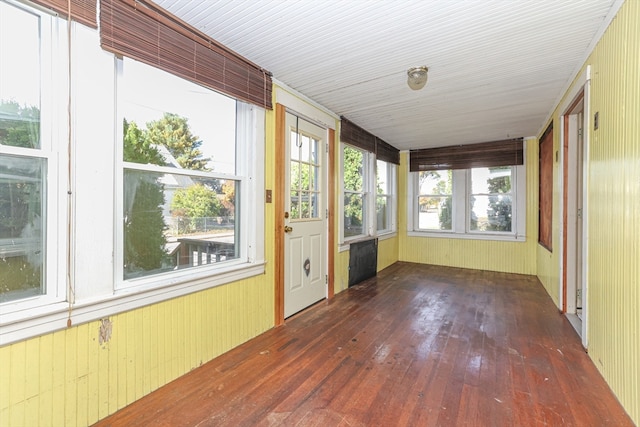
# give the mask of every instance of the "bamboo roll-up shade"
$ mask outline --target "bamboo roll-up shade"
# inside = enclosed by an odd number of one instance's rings
[[[78,22],[93,28],[97,28],[96,11],[96,0],[71,0],[71,19]],[[45,7],[51,9],[64,18],[68,18],[69,13],[68,8],[69,5],[67,0],[31,0],[35,3]]]
[[[376,138],[376,158],[383,161],[399,165],[400,161],[399,150],[382,140]]]
[[[376,141],[376,137],[359,126],[345,118],[341,116],[340,137],[341,141],[375,154]]]
[[[410,172],[420,171],[477,168],[482,167],[490,167],[523,165],[523,138],[505,140],[463,145],[415,150],[410,151]]]
[[[341,116],[340,137],[341,141],[375,154],[377,159],[392,163],[399,164],[399,150],[345,118]]]
[[[105,50],[143,62],[178,76],[242,100],[270,109],[272,108],[272,82],[270,73],[229,49],[150,1],[138,0],[101,0],[100,21],[101,45]]]

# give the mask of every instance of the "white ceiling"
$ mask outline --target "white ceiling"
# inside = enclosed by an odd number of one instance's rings
[[[536,135],[617,9],[623,0],[245,0],[156,0],[160,5],[208,35],[273,73],[274,78],[293,88],[337,115],[342,115],[399,149],[410,149],[472,143]],[[424,90],[412,91],[406,84],[406,69],[421,65],[429,66],[429,79]]]

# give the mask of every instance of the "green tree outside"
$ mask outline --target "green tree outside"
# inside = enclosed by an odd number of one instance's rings
[[[147,123],[147,129],[145,137],[149,144],[164,145],[182,168],[192,170],[198,170],[205,171],[209,170],[206,165],[212,159],[203,157],[200,149],[202,142],[197,136],[193,135],[188,124],[188,119],[172,113],[165,113],[161,119]]]
[[[511,175],[499,176],[487,180],[489,194],[488,213],[489,223],[486,230],[495,231],[511,231],[512,219],[512,200],[510,195],[511,189]]]
[[[209,188],[199,183],[190,186],[184,189],[178,189],[175,193],[171,203],[171,210],[174,216],[184,220],[187,225],[184,232],[192,232],[196,230],[197,226],[196,220],[200,218],[220,216],[224,209],[224,207],[218,198],[216,192]]]
[[[343,174],[345,194],[344,207],[345,231],[345,235],[359,234],[363,226],[363,220],[365,213],[363,203],[363,197],[359,194],[363,189],[363,176],[364,152],[345,145],[343,157]],[[355,229],[350,233],[347,228]]]

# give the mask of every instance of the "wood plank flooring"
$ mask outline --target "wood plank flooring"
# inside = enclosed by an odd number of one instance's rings
[[[536,277],[396,262],[373,278],[337,295],[331,302],[322,302],[288,320],[284,326],[277,327],[219,357],[101,421],[98,426],[522,426],[634,426],[586,354],[569,322],[560,314]]]

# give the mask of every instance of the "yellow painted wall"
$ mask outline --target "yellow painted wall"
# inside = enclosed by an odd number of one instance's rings
[[[516,242],[443,238],[421,237],[407,236],[407,203],[408,153],[402,153],[399,177],[400,198],[399,227],[399,259],[403,261],[430,264],[525,274],[535,274],[536,270],[537,220],[537,203],[538,186],[537,171],[538,167],[537,146],[534,139],[526,144],[527,199],[526,204],[526,243]]]
[[[398,243],[398,237],[396,237],[380,240],[379,239],[378,246],[378,250],[377,271],[380,271],[398,261],[399,246]]]
[[[398,261],[398,246],[399,238],[396,236],[378,241],[378,255],[377,270],[378,272]],[[348,289],[349,269],[349,257],[350,253],[347,249],[346,251],[338,252],[335,259],[335,274],[334,291],[336,294],[347,289]]]
[[[109,317],[112,324],[112,338],[107,344],[99,345],[100,322],[96,321],[0,348],[0,382],[2,389],[0,404],[0,426],[81,426],[91,424],[234,347],[269,329],[273,324],[273,282],[269,274],[218,287]]]
[[[640,425],[640,0],[626,0],[584,65],[591,65],[591,77],[588,174],[588,254],[587,258],[588,302],[588,350],[590,356],[635,423]],[[557,295],[559,279],[558,250],[551,256],[543,250],[538,250],[538,274],[552,296]],[[592,115],[599,112],[599,129],[594,131]],[[554,237],[559,234],[559,219],[554,215]],[[561,111],[554,111],[554,124],[559,123]],[[560,134],[554,132],[554,144],[558,147]],[[554,204],[559,202],[559,189],[556,189]],[[556,238],[554,247],[560,244]],[[554,179],[557,175],[557,164]]]

